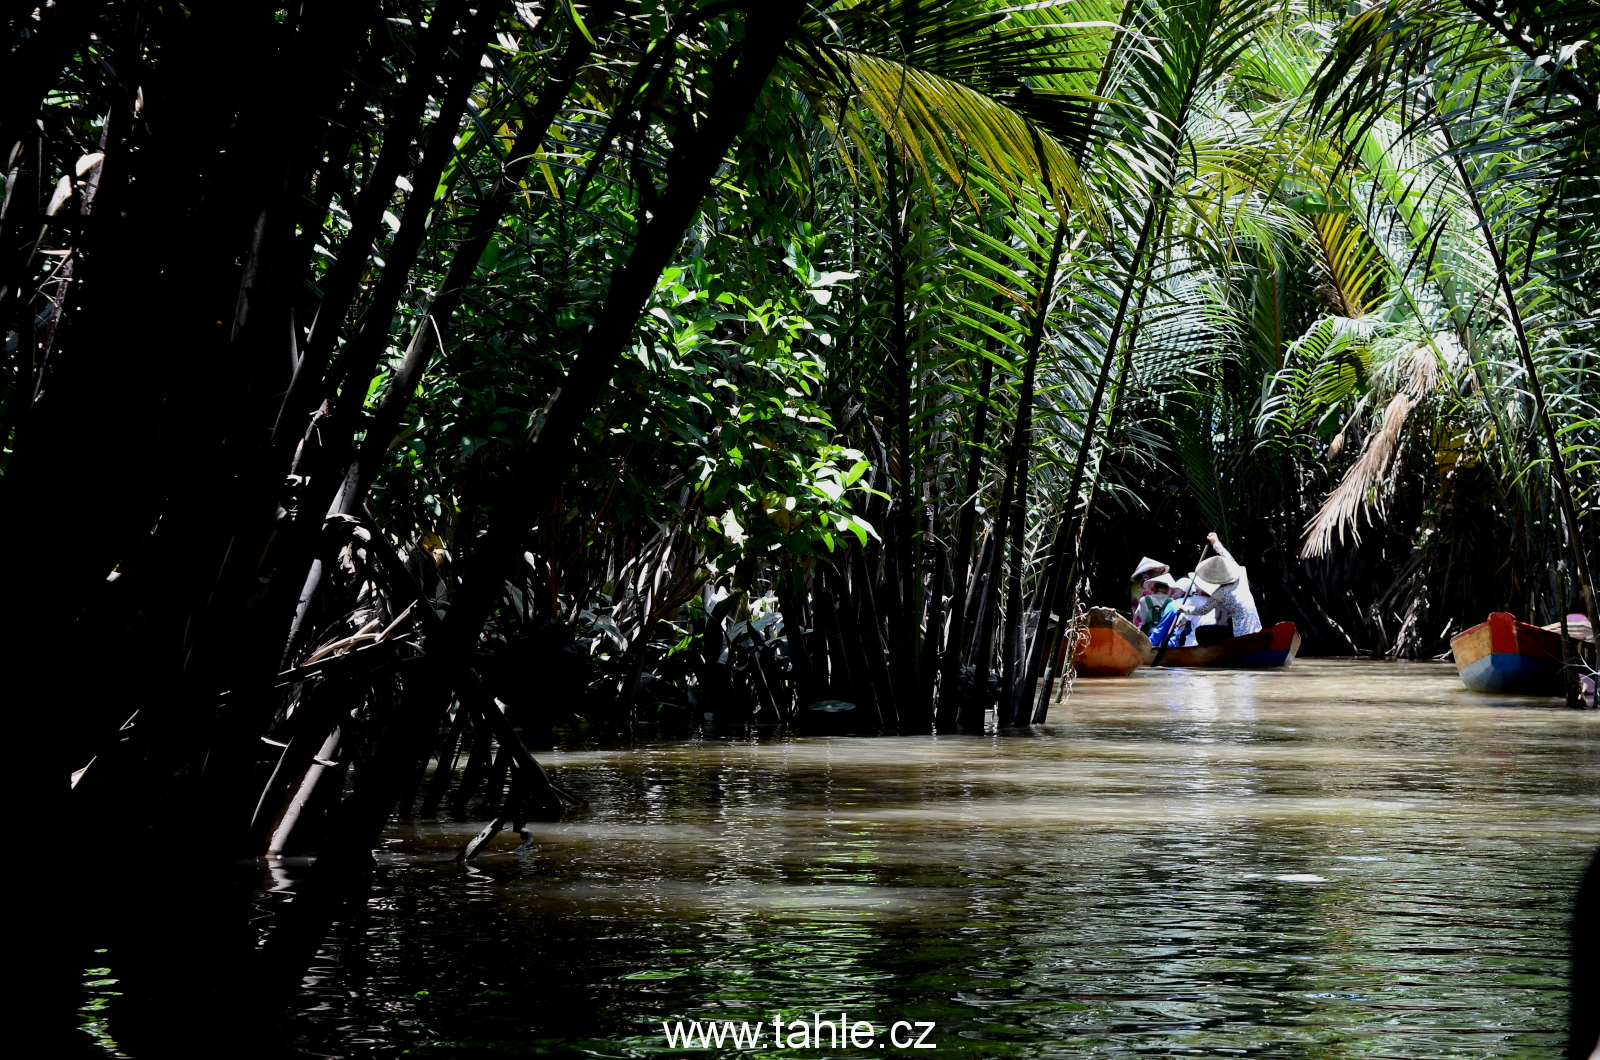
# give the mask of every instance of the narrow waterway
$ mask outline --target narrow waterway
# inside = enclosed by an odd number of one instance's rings
[[[1468,694],[1447,664],[1301,660],[1285,672],[1142,671],[1127,679],[1084,681],[1043,727],[1023,735],[697,741],[546,755],[548,767],[592,806],[535,830],[531,851],[507,835],[472,868],[447,863],[474,823],[399,826],[385,839],[385,892],[324,956],[308,983],[302,1028],[347,1056],[653,1055],[664,1047],[663,1020],[762,1021],[770,1054],[773,1018],[871,1021],[880,1055],[891,1023],[932,1022],[929,1057],[1105,1057],[1150,1053],[1279,1057],[1557,1057],[1564,1041],[1567,919],[1573,890],[1600,833],[1600,714],[1565,711],[1558,702]]]

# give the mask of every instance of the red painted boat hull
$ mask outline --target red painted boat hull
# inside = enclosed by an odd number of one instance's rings
[[[1167,667],[1199,667],[1276,668],[1290,665],[1299,650],[1301,639],[1293,622],[1281,622],[1260,632],[1225,639],[1213,645],[1169,648],[1160,658],[1160,665]]]
[[[1465,687],[1476,692],[1555,695],[1560,693],[1561,653],[1560,634],[1519,621],[1509,612],[1490,613],[1487,621],[1469,628],[1451,639],[1452,655]]]

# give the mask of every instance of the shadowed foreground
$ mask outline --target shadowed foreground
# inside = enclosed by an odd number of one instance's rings
[[[473,868],[447,863],[476,823],[424,823],[392,831],[384,842],[384,887],[360,923],[345,923],[308,978],[297,1031],[319,1051],[346,1056],[555,1054],[640,1055],[662,1047],[662,1019],[765,1019],[844,1009],[856,1020],[936,1020],[937,1056],[1084,1056],[1176,1051],[1292,1057],[1557,1057],[1566,1020],[1566,931],[1572,893],[1599,832],[1600,716],[1559,709],[1557,701],[1471,695],[1446,665],[1304,660],[1280,673],[1140,671],[1128,679],[1086,682],[1032,739],[961,737],[684,743],[550,755],[553,775],[590,799],[592,809],[534,828],[535,850],[519,855],[505,836]],[[293,889],[296,865],[273,872],[263,911]]]

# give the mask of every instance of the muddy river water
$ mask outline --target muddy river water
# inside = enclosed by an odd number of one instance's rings
[[[757,1056],[1110,1057],[1149,1053],[1278,1057],[1557,1057],[1565,1040],[1567,923],[1577,881],[1600,836],[1600,714],[1565,711],[1558,702],[1466,693],[1448,664],[1303,659],[1277,672],[1142,671],[1127,679],[1088,681],[1028,734],[814,739],[711,739],[540,755],[552,774],[591,803],[562,822],[536,825],[530,850],[508,834],[470,868],[447,861],[477,825],[427,822],[395,827],[384,841],[384,890],[311,969],[300,1019],[314,1037],[348,1056],[658,1055],[676,1021],[760,1022]],[[865,1048],[830,1047],[840,1014],[872,1031]],[[792,1037],[803,1018],[818,1035],[821,1052]],[[775,1018],[795,1048],[773,1048]],[[729,1041],[708,1055],[741,1055]]]

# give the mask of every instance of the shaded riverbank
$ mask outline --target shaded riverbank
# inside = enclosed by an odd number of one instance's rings
[[[1571,893],[1600,832],[1600,714],[1567,712],[1556,701],[1470,695],[1447,665],[1304,660],[1285,673],[1143,671],[1127,679],[1089,682],[1028,736],[690,742],[551,754],[544,761],[592,807],[536,828],[530,852],[505,836],[473,867],[447,863],[476,823],[397,826],[384,841],[384,889],[313,970],[297,1027],[318,1052],[351,1056],[645,1055],[662,1048],[662,1019],[765,1019],[847,1010],[853,1019],[935,1021],[936,1056],[1118,1056],[1146,1052],[1297,1057],[1556,1057],[1565,1030],[1566,925]],[[293,891],[293,864],[262,885]]]

